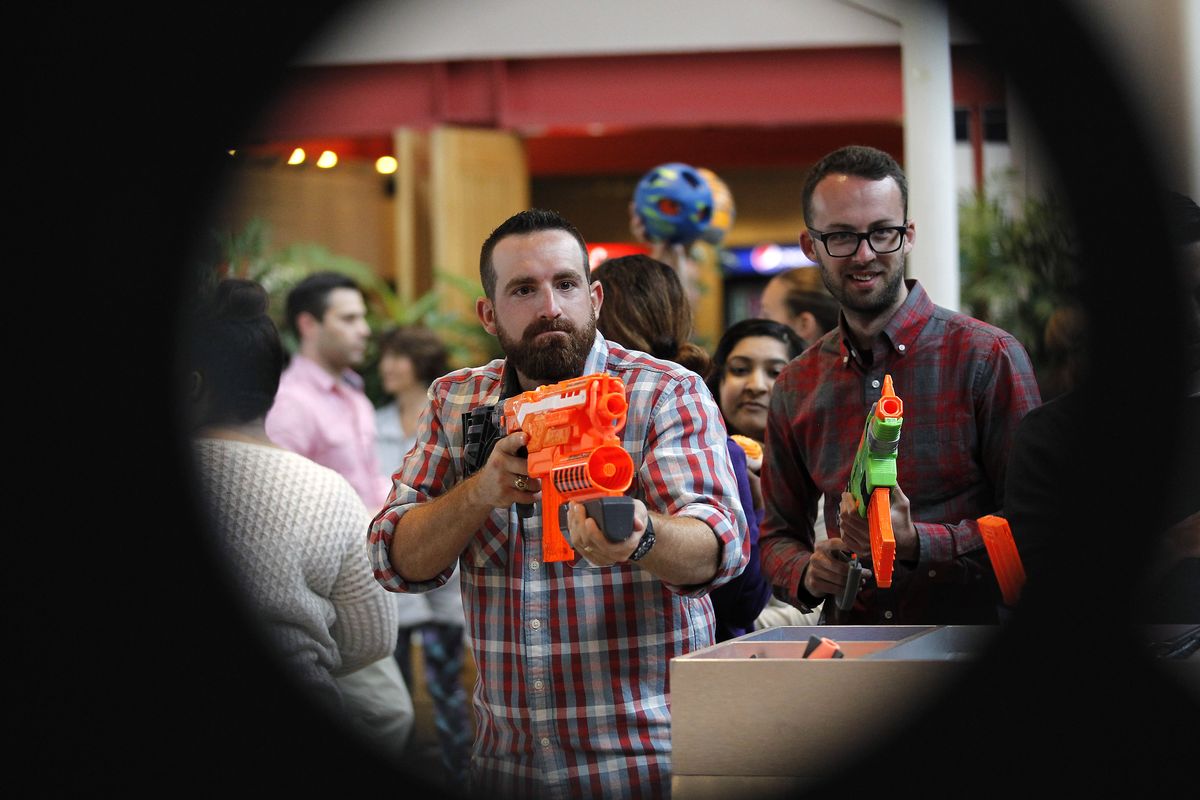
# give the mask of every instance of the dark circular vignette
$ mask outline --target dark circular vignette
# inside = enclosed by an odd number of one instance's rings
[[[390,769],[330,726],[283,682],[241,613],[207,551],[185,435],[176,414],[173,365],[184,269],[207,233],[196,229],[217,197],[224,155],[281,81],[285,62],[346,3],[264,3],[147,10],[114,20],[114,11],[81,4],[69,14],[45,12],[17,38],[39,81],[21,100],[29,112],[19,128],[36,147],[33,161],[46,162],[79,139],[123,153],[135,142],[144,154],[135,165],[111,164],[33,176],[30,194],[59,208],[61,184],[75,185],[86,219],[78,231],[44,218],[29,230],[88,268],[77,289],[98,313],[86,365],[77,367],[97,408],[77,446],[97,476],[68,473],[69,487],[43,503],[68,521],[67,544],[54,542],[55,572],[33,571],[19,632],[34,641],[18,654],[37,674],[16,715],[20,762],[39,788],[272,789],[433,796],[419,778]],[[1080,462],[1106,476],[1094,495],[1063,497],[1080,511],[1080,526],[1059,586],[1026,599],[989,657],[907,729],[804,796],[909,789],[997,794],[1029,789],[1152,790],[1184,787],[1195,741],[1195,706],[1140,658],[1126,570],[1137,571],[1147,530],[1157,527],[1152,499],[1165,471],[1183,378],[1154,366],[1179,362],[1181,325],[1167,307],[1174,295],[1169,253],[1138,252],[1138,284],[1124,277],[1116,237],[1121,229],[1154,228],[1161,222],[1154,143],[1116,84],[1115,73],[1064,1],[949,4],[1009,75],[1055,165],[1086,251],[1085,306],[1093,318],[1122,320],[1096,331],[1096,421],[1104,439],[1080,444]],[[63,461],[50,458],[46,474],[62,475]],[[816,732],[796,748],[821,748]]]
[[[284,80],[286,64],[345,4],[214,3],[122,8],[79,3],[23,9],[10,50],[17,58],[15,140],[23,149],[8,163],[16,205],[17,281],[29,281],[29,290],[9,295],[39,351],[21,378],[30,393],[9,426],[34,445],[12,459],[28,477],[15,494],[21,535],[11,538],[25,551],[4,560],[16,568],[6,586],[21,680],[10,680],[9,755],[25,785],[44,792],[131,788],[211,794],[255,790],[430,796],[424,781],[391,768],[291,686],[256,630],[209,544],[177,392],[183,291],[208,236],[205,223],[221,188],[227,156]]]
[[[426,776],[399,768],[341,720],[331,717],[288,677],[273,649],[262,636],[261,624],[248,607],[229,570],[210,542],[209,514],[198,494],[180,396],[175,394],[172,420],[180,466],[177,503],[188,509],[192,542],[188,547],[199,561],[199,570],[213,583],[207,594],[219,610],[206,616],[217,644],[234,650],[232,669],[251,669],[248,675],[227,678],[219,684],[218,693],[226,702],[229,726],[218,732],[219,721],[213,720],[212,736],[200,738],[202,752],[236,778],[235,787],[308,792],[377,792],[406,797],[437,797]],[[215,208],[227,199],[228,149],[239,144],[283,89],[288,61],[321,33],[337,15],[354,3],[324,1],[301,8],[280,2],[232,12],[253,26],[235,49],[217,48],[233,61],[226,86],[212,88],[236,110],[213,109],[223,117],[214,130],[203,129],[197,150],[206,156],[194,197],[197,208],[179,252],[187,267],[180,272],[173,299],[175,342],[180,346],[188,334],[184,312],[193,290],[194,267],[211,263],[213,244],[208,223]]]

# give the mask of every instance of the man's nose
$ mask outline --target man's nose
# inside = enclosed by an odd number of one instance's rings
[[[868,239],[864,237],[859,241],[858,246],[851,259],[856,263],[865,263],[874,260],[875,254],[868,243]]]
[[[551,289],[542,293],[540,302],[539,315],[544,318],[550,319],[554,319],[561,316],[562,312],[558,297],[554,291]]]

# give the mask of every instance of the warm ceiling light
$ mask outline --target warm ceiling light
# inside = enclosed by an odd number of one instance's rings
[[[393,156],[382,156],[376,160],[375,167],[378,173],[386,175],[394,174],[398,168],[398,162]]]
[[[320,168],[330,168],[336,165],[338,160],[337,156],[333,151],[325,150],[319,157],[315,165]]]
[[[306,156],[305,152],[302,148],[296,147],[289,157],[287,163],[290,165],[298,165],[304,163]]]
[[[235,156],[237,152],[236,149],[231,149],[227,151],[229,156]]]

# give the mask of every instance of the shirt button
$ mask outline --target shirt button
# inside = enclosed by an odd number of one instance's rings
[[[536,690],[542,690],[544,686],[544,682],[539,679],[534,681],[533,685]]]
[[[541,737],[540,742],[541,746],[548,748],[550,745],[550,741],[548,737]]]
[[[932,569],[931,568],[928,572],[928,577],[932,578],[937,576],[936,575],[936,570]]]
[[[530,570],[536,570],[539,568],[540,564],[536,559],[530,561]]]
[[[899,344],[898,346],[897,344],[897,349],[902,352],[906,351],[906,346],[903,344]]]
[[[535,619],[530,623],[532,628],[536,630],[541,628],[541,620]]]
[[[889,610],[884,612],[884,615],[885,619],[891,619],[893,615],[892,611]]]
[[[870,385],[874,388],[879,388],[880,386],[880,381],[878,380],[873,380]]]

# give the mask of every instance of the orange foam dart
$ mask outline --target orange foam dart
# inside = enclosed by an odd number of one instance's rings
[[[618,378],[599,373],[540,387],[511,398],[504,404],[504,426],[507,433],[523,430],[527,436],[528,474],[542,481],[542,559],[547,562],[573,560],[575,552],[563,535],[559,514],[560,505],[572,500],[585,501],[601,498],[622,496],[633,481],[633,460],[624,449],[617,434],[624,425],[627,409],[623,382]]]
[[[978,519],[980,531],[1002,593],[1004,604],[1010,607],[1015,606],[1018,600],[1026,578],[1022,563],[1007,519],[994,515],[988,515]]]
[[[745,453],[747,458],[752,460],[756,459],[761,460],[763,456],[763,449],[761,444],[752,438],[739,434],[734,434],[729,437],[742,447]]]
[[[808,659],[839,658],[843,658],[843,653],[838,643],[829,638],[810,635],[810,637],[802,657]]]

